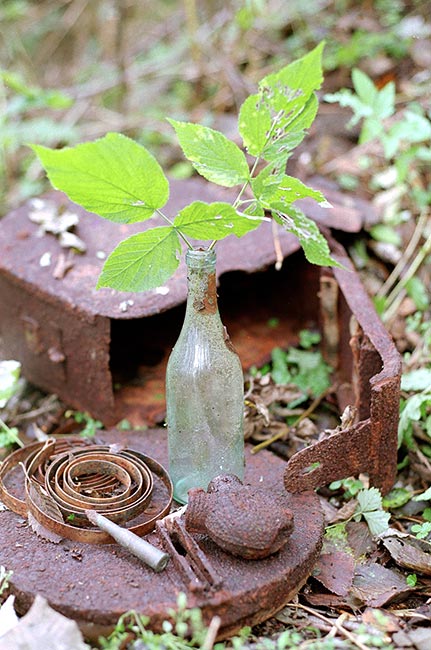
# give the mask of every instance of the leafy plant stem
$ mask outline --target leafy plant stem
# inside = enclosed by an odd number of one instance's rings
[[[315,398],[308,408],[302,412],[302,413],[291,426],[290,428],[294,428],[303,420],[314,412],[324,398],[334,390],[334,386],[331,386],[328,388]],[[270,438],[263,441],[252,448],[251,453],[254,454],[265,448],[285,435],[286,431],[283,431]]]
[[[383,316],[383,320],[388,321],[394,316],[402,299],[402,293],[406,285],[411,278],[414,277],[419,268],[427,256],[431,251],[431,233],[425,242],[419,250],[415,258],[404,276],[394,288],[387,298],[387,301],[389,305]]]
[[[423,234],[424,228],[427,222],[427,214],[425,210],[420,216],[413,234],[402,256],[384,283],[377,292],[377,297],[381,297],[385,296],[398,279],[412,256]]]
[[[233,207],[236,209],[239,205],[241,201],[243,195],[247,188],[250,184],[251,179],[253,178],[261,158],[258,155],[255,159],[250,171],[250,176],[248,180],[244,183],[239,192],[238,195],[233,203]],[[271,125],[267,135],[264,147],[268,144],[271,138],[278,121],[282,114],[281,110],[274,118]],[[211,243],[208,249],[212,250],[217,242],[214,239]],[[277,265],[279,262],[277,260]]]
[[[171,219],[164,214],[160,209],[155,210],[175,231],[183,240],[187,246],[190,250],[194,250],[192,245],[181,231],[181,230],[176,227]]]
[[[0,420],[0,427],[11,438],[11,441],[17,444],[21,447],[24,447],[24,445],[17,435],[14,430],[7,426],[5,422],[1,419]]]

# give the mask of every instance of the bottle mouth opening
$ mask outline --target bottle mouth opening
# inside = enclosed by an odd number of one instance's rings
[[[214,267],[216,260],[216,254],[214,250],[199,249],[197,250],[188,250],[186,253],[186,263],[189,268],[199,268]]]

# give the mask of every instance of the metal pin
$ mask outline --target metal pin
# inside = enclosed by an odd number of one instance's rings
[[[156,572],[162,571],[166,566],[171,556],[157,548],[127,529],[121,527],[104,516],[94,510],[85,510],[85,514],[91,523],[107,533],[121,546],[137,557]]]

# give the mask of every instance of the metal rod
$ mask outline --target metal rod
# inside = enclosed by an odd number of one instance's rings
[[[169,555],[146,541],[127,529],[121,527],[104,516],[94,510],[85,510],[85,514],[91,523],[109,534],[121,546],[125,548],[134,555],[155,571],[160,572],[165,568],[169,560]]]

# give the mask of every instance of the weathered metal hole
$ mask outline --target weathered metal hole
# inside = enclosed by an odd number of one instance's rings
[[[304,475],[309,475],[311,474],[321,467],[321,461],[317,461],[312,463],[308,466],[302,469],[301,474]]]

